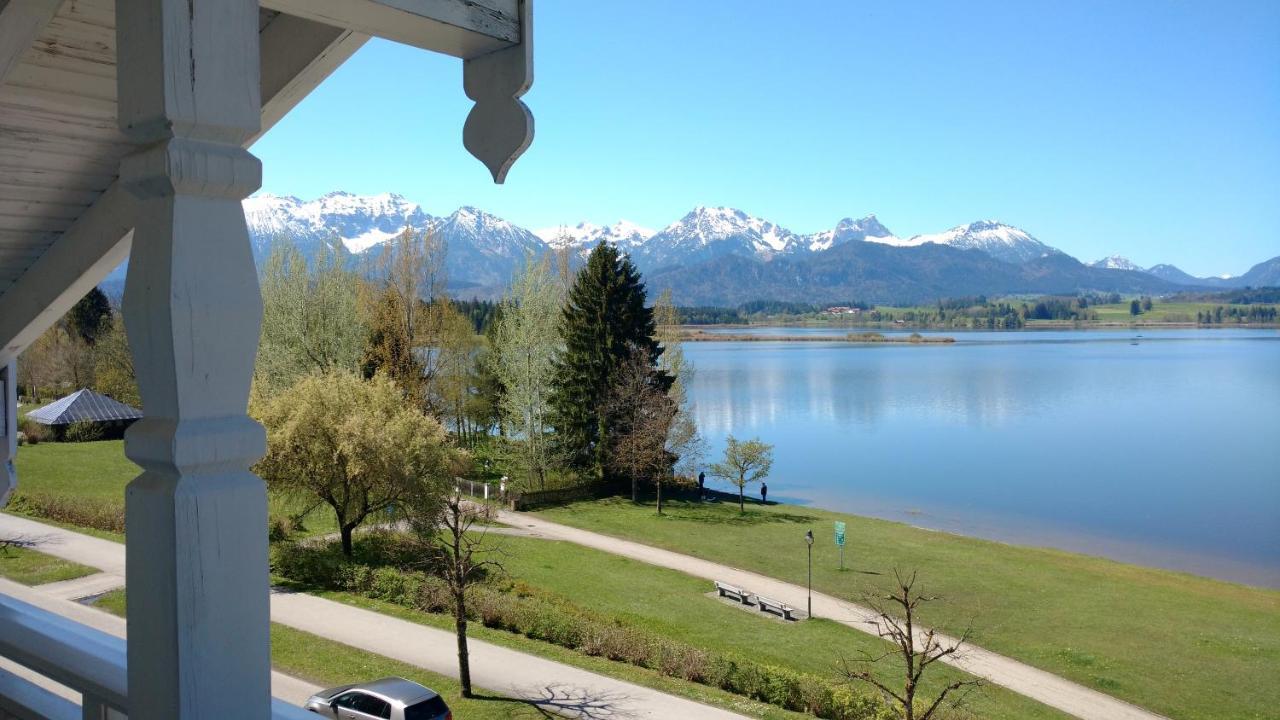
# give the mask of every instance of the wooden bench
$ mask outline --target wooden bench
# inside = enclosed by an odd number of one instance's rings
[[[756,595],[756,602],[759,609],[763,612],[773,612],[780,615],[788,620],[795,620],[792,614],[795,610],[790,606],[775,600],[770,599],[763,596]]]
[[[724,597],[729,596],[744,604],[751,604],[752,593],[741,588],[718,581],[714,581],[719,597]]]

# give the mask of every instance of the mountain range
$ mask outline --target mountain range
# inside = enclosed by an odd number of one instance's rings
[[[296,197],[261,194],[243,201],[255,256],[261,260],[278,237],[293,243],[309,258],[325,246],[354,262],[373,253],[406,227],[437,232],[446,244],[450,293],[460,297],[493,297],[501,294],[526,257],[566,251],[574,263],[581,262],[599,242],[610,241],[633,258],[652,292],[670,288],[678,305],[731,305],[762,299],[838,304],[855,300],[878,303],[928,302],[945,297],[1031,293],[1052,294],[1088,291],[1164,294],[1186,290],[1280,285],[1280,256],[1263,262],[1238,278],[1196,278],[1167,263],[1143,268],[1118,255],[1087,264],[1037,239],[1027,231],[993,220],[981,220],[936,233],[900,238],[873,215],[842,219],[830,229],[805,235],[733,208],[700,206],[658,231],[625,221],[606,226],[582,223],[531,231],[473,207],[463,207],[446,216],[432,216],[419,205],[391,192],[367,197],[338,191],[307,202]],[[124,281],[119,270],[106,283]]]

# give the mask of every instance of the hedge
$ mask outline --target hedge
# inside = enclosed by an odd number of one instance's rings
[[[490,581],[474,585],[468,593],[468,617],[488,627],[508,631],[592,655],[651,669],[664,675],[703,684],[793,711],[804,712],[832,720],[882,720],[897,717],[880,698],[855,691],[821,677],[728,654],[708,651],[576,606],[569,601],[521,583]],[[430,613],[452,613],[452,599],[443,579],[426,572],[403,569],[385,561],[416,556],[386,533],[370,533],[357,540],[354,560],[344,557],[336,543],[280,543],[272,548],[272,570],[280,575],[312,587],[345,591]]]

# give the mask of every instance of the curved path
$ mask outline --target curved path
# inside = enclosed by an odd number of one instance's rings
[[[1084,720],[1168,720],[1160,715],[996,653],[966,643],[963,653],[942,660],[960,669]],[[555,523],[524,513],[500,511],[497,519],[518,529],[523,534],[570,542],[709,580],[720,580],[800,608],[806,605],[806,588],[762,575],[675,552]],[[815,591],[812,596],[814,614],[837,621],[852,628],[875,635],[877,630],[868,622],[876,615],[868,609]],[[950,644],[954,639],[939,635],[940,642]]]
[[[474,685],[506,696],[519,699],[555,714],[592,720],[681,718],[691,720],[746,720],[743,716],[686,699],[471,638],[469,645]],[[301,593],[272,593],[271,621],[444,675],[457,677],[456,641],[453,633]],[[0,591],[61,614],[68,612],[70,598],[91,596],[124,585],[125,546],[120,544],[0,512],[0,536],[42,539],[38,551],[95,568],[103,571],[80,579],[30,589],[0,580]],[[90,625],[111,627],[116,634],[123,634],[124,620],[78,605],[73,619],[83,622],[102,616]],[[300,690],[290,691],[281,675],[274,690],[292,700]]]

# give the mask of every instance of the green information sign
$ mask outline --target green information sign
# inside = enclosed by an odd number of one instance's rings
[[[843,550],[845,545],[846,535],[846,524],[841,521],[834,521],[834,536],[835,542],[839,549],[839,564],[840,570],[844,570]]]

